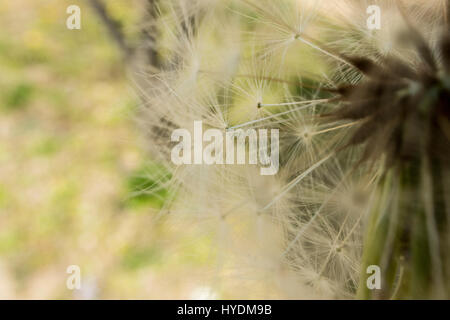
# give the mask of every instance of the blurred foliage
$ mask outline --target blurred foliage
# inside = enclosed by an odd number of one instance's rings
[[[204,270],[210,260],[209,237],[191,238],[188,232],[179,233],[180,227],[165,224],[163,219],[156,220],[157,214],[168,192],[158,184],[165,180],[151,178],[155,170],[162,170],[149,162],[132,116],[139,102],[128,84],[120,54],[108,37],[107,32],[85,1],[54,0],[34,2],[26,0],[0,2],[0,298],[189,298],[192,291],[207,282]],[[142,0],[107,0],[108,10],[126,26],[125,32],[135,35],[141,18]],[[65,25],[67,5],[79,3],[82,14],[82,30],[68,30]],[[73,291],[66,289],[67,267],[74,264],[80,266],[82,275],[82,289]]]
[[[152,166],[141,168],[135,171],[129,178],[127,182],[128,191],[131,195],[129,199],[125,202],[125,205],[139,207],[151,206],[161,209],[169,195],[167,188],[164,187],[164,183],[168,182],[172,176],[166,172],[163,179],[152,178],[148,173],[153,171],[158,172],[165,171],[160,166],[152,165]]]
[[[28,84],[24,83],[21,83],[10,90],[6,95],[5,107],[11,109],[17,109],[21,107],[26,106],[30,99],[33,91],[33,87]]]

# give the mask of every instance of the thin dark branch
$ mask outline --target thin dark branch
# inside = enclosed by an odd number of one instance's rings
[[[150,66],[151,65],[155,67],[159,67],[159,62],[157,48],[157,39],[158,31],[155,24],[152,23],[150,27],[142,30],[142,35],[145,42],[145,46]],[[158,13],[157,10],[157,0],[146,0],[146,10],[149,17],[152,22],[156,21]]]
[[[449,28],[450,26],[450,0],[445,0],[444,3],[444,16],[446,27]]]
[[[111,36],[117,44],[121,50],[126,59],[133,53],[133,49],[129,47],[126,40],[122,30],[120,22],[111,17],[107,12],[106,8],[104,4],[101,0],[88,0],[91,5],[100,18],[107,28]]]

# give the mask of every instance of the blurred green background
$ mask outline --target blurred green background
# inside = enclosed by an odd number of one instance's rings
[[[189,232],[155,219],[162,202],[160,198],[139,192],[155,182],[149,178],[154,167],[145,152],[145,143],[133,118],[139,102],[128,80],[121,56],[104,27],[85,1],[48,0],[44,1],[15,0],[0,2],[0,299],[95,298],[189,298],[226,297],[226,292],[211,292],[209,288],[213,275],[208,274],[212,253],[208,237],[191,236]],[[140,0],[107,0],[108,9],[117,19],[137,28],[140,17]],[[75,3],[81,7],[81,30],[66,29],[66,7]],[[81,290],[69,290],[66,286],[68,265],[78,265],[81,269]],[[125,28],[125,32],[134,33],[133,29]]]

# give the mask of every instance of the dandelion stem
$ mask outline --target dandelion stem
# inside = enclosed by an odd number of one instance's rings
[[[279,194],[268,204],[263,208],[260,210],[263,211],[269,208],[279,200],[300,182],[313,171],[320,166],[334,155],[334,151],[313,165],[293,180],[283,187],[284,190]]]
[[[343,128],[352,126],[357,124],[363,121],[360,120],[358,121],[356,121],[349,123],[334,127],[329,128],[315,132],[312,133],[312,135],[315,135],[324,133],[336,130]]]
[[[297,233],[294,239],[290,242],[285,250],[282,255],[283,256],[284,256],[292,249],[294,245],[308,228],[315,220],[320,214],[322,210],[328,203],[332,198],[335,193],[335,190],[321,205],[319,208],[313,215],[306,224],[304,224],[300,230]]]
[[[401,285],[403,278],[404,271],[404,267],[402,264],[400,267],[399,276],[396,285],[394,289],[394,291],[391,297],[390,296],[390,300],[392,300],[396,299],[396,297],[399,291],[399,289],[401,286]]]
[[[302,106],[286,111],[279,113],[273,114],[269,116],[262,118],[253,120],[234,126],[227,128],[227,130],[233,130],[239,128],[241,128],[247,126],[267,120],[280,116],[295,112],[309,107],[314,106],[320,103],[323,103],[331,101],[333,99],[322,99],[318,100],[308,101],[310,104]]]
[[[341,57],[337,55],[332,53],[328,50],[323,49],[321,46],[317,45],[312,42],[308,40],[303,36],[302,36],[299,35],[294,38],[321,52],[328,56],[329,56],[335,59],[336,60],[341,62],[352,67],[352,68],[356,68],[355,67],[352,63]]]
[[[281,106],[287,106],[303,104],[309,104],[312,102],[310,101],[295,101],[293,102],[280,103],[268,104],[260,104],[259,103],[260,107],[264,107]],[[319,100],[315,100],[314,103],[329,102],[330,99],[321,99]]]

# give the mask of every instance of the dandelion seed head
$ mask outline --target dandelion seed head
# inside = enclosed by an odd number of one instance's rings
[[[196,0],[192,6],[186,1],[169,1],[162,20],[164,27],[163,53],[167,53],[164,65],[141,84],[146,103],[142,110],[147,116],[141,121],[152,142],[151,148],[157,158],[166,159],[171,152],[170,135],[175,128],[185,128],[193,132],[193,122],[201,120],[206,128],[214,128],[225,132],[235,129],[280,129],[280,170],[276,176],[261,176],[256,165],[218,165],[168,166],[171,178],[163,184],[176,195],[167,203],[173,220],[182,225],[192,223],[205,234],[215,236],[220,268],[228,269],[231,259],[234,263],[233,272],[246,279],[274,281],[290,297],[302,296],[305,290],[317,297],[338,298],[353,297],[359,282],[364,226],[377,198],[375,188],[391,164],[420,159],[425,154],[448,164],[448,74],[450,67],[448,31],[442,36],[442,14],[436,8],[443,5],[444,1],[416,2],[407,7],[406,17],[428,32],[421,39],[417,37],[394,1],[375,1],[383,11],[383,29],[369,32],[366,25],[368,1],[333,1],[267,0],[217,1]],[[423,118],[431,119],[434,139],[423,140],[418,134]],[[314,72],[310,72],[302,65],[314,65]]]

